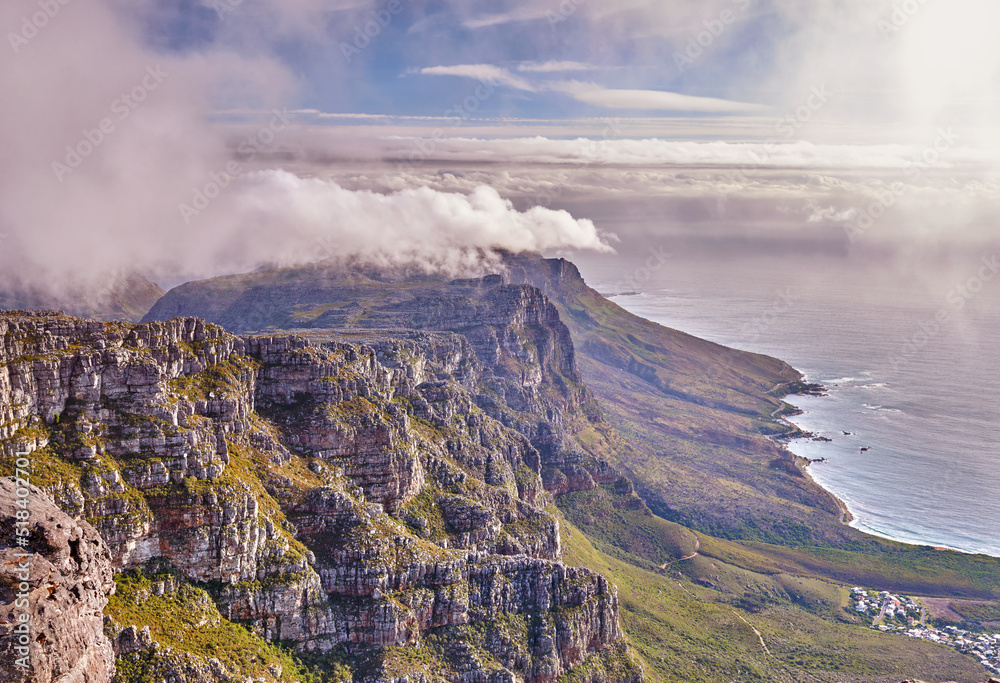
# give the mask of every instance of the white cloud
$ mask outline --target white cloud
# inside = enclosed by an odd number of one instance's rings
[[[601,233],[590,220],[573,218],[568,212],[536,207],[520,213],[492,187],[477,186],[466,194],[437,191],[425,186],[385,194],[364,190],[349,190],[332,181],[300,177],[284,171],[273,170],[250,173],[231,201],[210,219],[216,227],[230,225],[232,243],[253,245],[248,262],[229,264],[237,270],[265,261],[281,265],[309,262],[331,257],[352,257],[388,265],[421,264],[428,270],[442,270],[458,274],[482,266],[483,253],[498,248],[519,252],[574,248],[610,253],[609,236]]]
[[[463,22],[464,27],[470,29],[478,29],[498,26],[510,23],[541,20],[547,17],[554,10],[551,8],[532,8],[523,8],[509,12],[486,15],[474,19],[470,19]]]
[[[770,111],[767,106],[713,98],[701,97],[661,91],[642,90],[609,89],[597,84],[574,81],[562,81],[537,85],[515,75],[503,67],[486,64],[462,65],[426,67],[419,70],[419,74],[466,77],[530,92],[537,92],[546,90],[564,93],[579,101],[596,106],[615,109],[632,109],[723,114],[757,114]],[[572,62],[548,62],[543,64],[522,66],[518,71],[544,73],[594,68],[588,65]]]
[[[471,78],[530,92],[537,92],[537,87],[527,81],[512,74],[506,69],[498,66],[485,64],[475,64],[471,65],[461,65],[428,67],[420,69],[419,73],[427,75],[441,75]]]
[[[579,101],[596,106],[617,109],[627,109],[715,113],[724,114],[744,114],[763,113],[771,109],[763,105],[738,102],[723,99],[700,97],[664,91],[625,89],[608,89],[596,84],[571,81],[549,85],[550,89],[567,94]]]
[[[589,64],[573,61],[549,61],[541,63],[533,62],[526,62],[518,65],[517,70],[521,72],[552,73],[558,72],[581,71],[591,71],[599,69],[596,65]]]

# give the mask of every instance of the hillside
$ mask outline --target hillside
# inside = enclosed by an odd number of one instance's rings
[[[105,640],[91,646],[117,655],[118,680],[406,681],[544,681],[567,675],[578,681],[638,681],[642,676],[620,632],[617,591],[600,574],[561,563],[560,535],[543,472],[563,490],[619,479],[607,466],[567,465],[554,423],[516,420],[535,394],[533,379],[542,375],[535,358],[498,357],[504,372],[520,370],[512,380],[479,361],[468,340],[453,334],[382,335],[374,346],[323,336],[312,340],[286,336],[238,337],[191,317],[139,326],[82,320],[49,312],[0,313],[0,442],[4,474],[13,475],[17,455],[30,462],[31,480],[60,508],[107,543],[101,571],[115,570],[117,590],[106,606]],[[68,672],[55,664],[62,637],[39,642],[31,654],[37,671],[52,670],[52,681]],[[553,331],[512,298],[510,314],[520,323],[502,329],[513,335]],[[4,680],[17,680],[12,647],[4,647]],[[573,363],[552,348],[557,366],[572,375]],[[28,547],[44,553],[43,539],[32,535]],[[107,669],[91,672],[97,681],[111,678]],[[488,410],[476,404],[489,391]]]
[[[49,315],[7,315],[6,360],[0,368],[0,445],[34,452],[41,486],[71,517],[92,522],[116,558],[118,591],[105,609],[122,683],[190,670],[189,683],[220,680],[209,661],[265,680],[399,681],[412,673],[426,681],[751,681],[894,682],[909,677],[979,683],[985,671],[976,661],[945,646],[866,629],[849,606],[845,584],[975,601],[987,615],[1000,596],[998,560],[880,541],[841,525],[836,501],[809,481],[773,437],[789,433],[780,395],[803,388],[799,374],[777,359],[735,351],[638,319],[587,287],[572,263],[506,254],[506,273],[460,281],[315,267],[261,272],[184,285],[163,296],[140,326],[106,325]],[[199,623],[196,639],[177,638],[180,623]]]
[[[91,292],[85,287],[64,286],[67,291],[57,294],[32,287],[0,284],[0,310],[39,309],[58,309],[77,316],[106,321],[120,320],[138,322],[165,293],[159,286],[136,273],[125,273],[114,279],[110,286],[99,292]]]

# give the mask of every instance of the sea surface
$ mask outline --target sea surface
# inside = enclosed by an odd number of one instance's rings
[[[805,412],[791,420],[800,427],[832,441],[795,440],[789,447],[798,455],[827,461],[810,464],[812,477],[846,503],[854,516],[853,526],[870,533],[906,542],[1000,556],[1000,276],[977,282],[984,262],[974,254],[943,269],[850,264],[846,262],[790,262],[786,259],[714,259],[693,257],[662,262],[638,259],[629,264],[597,261],[581,267],[589,283],[637,315],[715,342],[781,358],[829,389],[826,397],[794,396],[786,399]]]

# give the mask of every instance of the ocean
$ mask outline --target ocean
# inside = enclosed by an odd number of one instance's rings
[[[796,440],[789,446],[797,455],[826,461],[810,464],[812,478],[847,504],[858,529],[890,539],[1000,556],[1000,279],[990,252],[953,259],[944,266],[864,264],[833,258],[822,261],[783,258],[687,256],[662,262],[634,260],[630,266],[610,259],[586,259],[581,269],[590,284],[635,314],[712,341],[783,359],[829,390],[827,397],[795,396],[786,399],[804,412],[791,421],[831,442]]]

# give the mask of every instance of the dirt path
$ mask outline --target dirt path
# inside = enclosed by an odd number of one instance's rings
[[[696,537],[696,543],[694,552],[690,554],[670,562],[666,562],[661,566],[661,570],[666,570],[670,566],[675,563],[683,561],[692,559],[697,556],[698,556],[700,548],[700,539]]]
[[[744,617],[734,610],[732,611],[737,617],[751,628],[757,636],[763,649],[768,656],[773,656],[766,645],[760,632],[748,621]]]

